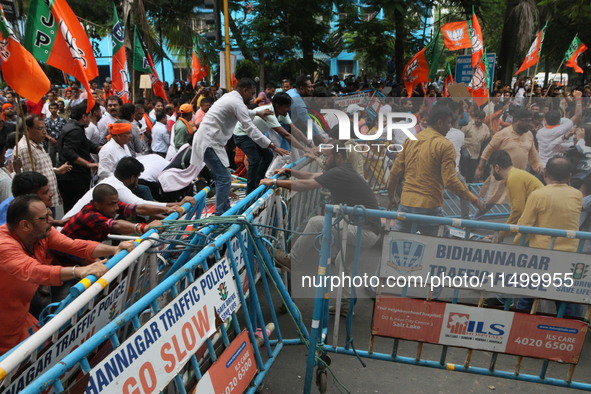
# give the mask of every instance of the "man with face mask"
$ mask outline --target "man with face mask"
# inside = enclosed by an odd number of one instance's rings
[[[490,166],[491,174],[497,181],[502,181],[505,187],[511,208],[510,215],[505,224],[517,224],[517,223],[523,212],[527,199],[532,192],[543,187],[542,182],[534,176],[526,171],[515,168],[512,163],[510,155],[505,150],[498,150],[492,153],[488,161],[488,165]],[[501,232],[500,237],[501,242],[504,237],[508,235],[508,232]]]
[[[528,111],[524,109],[517,109],[514,114],[512,125],[496,133],[483,151],[477,168],[475,174],[475,179],[481,179],[485,163],[493,152],[497,150],[505,150],[511,158],[513,164],[517,169],[526,170],[528,163],[535,172],[541,173],[543,166],[534,142],[535,138],[530,130],[533,128],[532,121],[532,114]],[[491,176],[485,182],[489,187],[483,187],[482,193],[487,192],[487,197],[485,200],[488,207],[500,203],[504,203],[506,200],[505,190],[502,184]]]

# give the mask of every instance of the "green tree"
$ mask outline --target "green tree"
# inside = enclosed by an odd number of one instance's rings
[[[370,12],[371,16],[369,20],[365,20],[356,12],[349,13],[346,19],[339,23],[339,29],[343,32],[344,48],[350,52],[354,52],[362,67],[367,74],[372,76],[383,72],[386,68],[386,64],[394,49],[394,37],[391,31],[391,21],[387,19],[379,20],[376,11]]]

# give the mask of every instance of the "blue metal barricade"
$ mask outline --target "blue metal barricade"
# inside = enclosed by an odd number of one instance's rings
[[[40,329],[18,346],[0,357],[0,374],[5,392],[19,392],[37,376],[59,362],[60,358],[89,338],[122,311],[142,296],[142,290],[156,285],[158,268],[155,254],[150,252],[162,242],[174,236],[153,229],[137,238],[135,250],[130,253],[122,251],[105,263],[110,269],[101,279],[91,276],[83,279],[72,287],[67,297],[59,303],[51,304],[42,312],[39,325]],[[196,203],[193,207],[188,203],[182,206],[188,216],[200,213],[196,211],[203,207],[208,188],[195,195]],[[173,220],[179,217],[179,213],[173,213],[165,219]],[[68,370],[68,376],[74,372]]]
[[[585,339],[590,312],[586,306],[591,303],[588,289],[591,283],[584,275],[589,267],[587,255],[581,253],[584,243],[591,242],[591,233],[521,226],[382,211],[327,205],[318,270],[315,275],[316,293],[308,351],[304,392],[310,392],[316,369],[316,381],[324,391],[327,352],[360,357],[573,388],[591,390],[591,381],[575,381],[573,377]],[[382,261],[376,273],[374,308],[369,349],[360,350],[353,347],[353,338],[368,332],[354,332],[353,319],[357,296],[353,286],[346,310],[346,338],[343,346],[337,343],[329,344],[329,305],[333,278],[338,275],[330,261],[337,246],[333,245],[335,222],[346,220],[360,224],[369,217],[378,217],[390,225],[394,219],[412,223],[411,233],[390,232],[386,235],[382,249]],[[505,231],[523,234],[520,246],[469,241],[471,230],[492,232]],[[551,250],[525,247],[526,235],[549,235]],[[577,253],[552,250],[555,240],[560,237],[580,240]],[[352,266],[348,271],[355,278],[363,252],[360,247],[362,225],[358,225]],[[570,365],[564,379],[548,376],[550,360]],[[465,228],[465,240],[441,239],[446,225]],[[556,300],[556,316],[538,315],[540,299]],[[516,359],[514,371],[500,370],[497,364],[498,354],[514,355]],[[521,373],[522,363],[525,359],[540,360],[541,366],[539,374]],[[399,344],[404,340],[418,342],[415,356],[400,355]],[[441,346],[439,359],[425,359],[422,348],[425,343]],[[472,366],[472,354],[477,351],[491,352],[488,365]],[[454,347],[467,348],[464,362],[450,362],[448,350]],[[424,225],[439,227],[439,238],[413,234]],[[473,306],[457,301],[476,288],[478,301]],[[486,294],[502,300],[501,307],[496,309],[484,306]],[[375,337],[391,338],[392,342],[386,351],[377,348]],[[436,280],[444,279],[445,287],[435,286]],[[587,311],[581,315],[575,312],[580,305]],[[341,302],[337,299],[337,316]],[[522,314],[514,309],[532,312]],[[564,318],[573,315],[580,319]],[[338,330],[338,317],[334,323]]]
[[[281,230],[285,208],[278,194],[263,187],[247,197],[247,201],[234,211],[238,214],[188,221],[170,221],[168,229],[173,235],[175,226],[180,234],[187,224],[193,223],[192,233],[202,239],[193,243],[193,239],[185,241],[179,255],[189,251],[189,260],[165,278],[158,285],[61,359],[59,363],[22,387],[18,391],[34,393],[51,387],[58,392],[68,389],[108,393],[114,386],[124,390],[161,391],[171,384],[181,393],[194,388],[198,392],[226,391],[226,386],[239,391],[254,392],[285,344],[307,343],[307,330],[273,263],[271,244]],[[277,294],[292,317],[300,338],[283,339],[275,310],[273,292]],[[233,363],[232,371],[225,367]]]

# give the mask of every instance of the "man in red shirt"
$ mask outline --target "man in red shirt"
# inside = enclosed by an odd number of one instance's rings
[[[96,261],[84,266],[65,267],[54,265],[52,255],[47,251],[50,249],[68,253],[90,261],[96,258],[114,255],[124,249],[131,251],[134,247],[132,241],[123,242],[117,247],[84,240],[73,240],[59,233],[51,224],[51,212],[37,195],[24,195],[15,198],[7,210],[7,224],[0,227],[0,297],[3,301],[0,305],[0,313],[3,317],[0,323],[0,354],[4,354],[29,336],[29,328],[36,324],[37,320],[28,312],[30,303],[39,285],[61,285],[63,281],[83,278],[91,274],[100,277],[108,270],[103,261]]]

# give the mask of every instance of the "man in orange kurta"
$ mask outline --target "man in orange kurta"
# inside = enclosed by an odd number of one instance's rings
[[[53,258],[48,250],[51,249],[75,255],[89,261],[99,257],[114,255],[123,249],[133,250],[133,242],[129,241],[122,243],[117,247],[84,240],[73,240],[60,233],[51,226],[51,212],[37,195],[24,195],[15,198],[8,208],[6,225],[0,226],[0,300],[0,313],[2,317],[0,324],[0,355],[5,353],[29,336],[29,329],[38,322],[29,312],[30,303],[39,285],[59,286],[64,281],[83,278],[91,274],[100,277],[108,270],[103,261],[96,261],[80,267],[63,267],[53,264]]]

